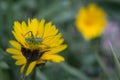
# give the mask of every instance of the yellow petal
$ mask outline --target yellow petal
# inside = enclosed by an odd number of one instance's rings
[[[37,34],[38,26],[39,23],[37,19],[35,17],[33,20],[32,18],[30,25],[28,27],[29,31],[32,31],[34,36]]]
[[[50,28],[52,24],[53,23],[49,22],[45,24],[45,28],[43,38],[47,37],[47,35],[48,37],[50,33],[49,32]]]
[[[44,31],[45,27],[44,29],[45,20],[43,19],[39,22],[38,29],[38,35],[39,33],[38,37],[42,38],[44,33]]]
[[[58,33],[58,29],[55,28],[57,27],[51,24],[53,23],[50,22],[46,24],[45,27],[45,33],[44,38],[45,38],[49,37],[54,36]]]
[[[49,54],[54,54],[59,52],[62,51],[67,48],[67,45],[63,45],[56,47],[54,49],[54,47],[49,50],[51,51],[48,51]],[[47,53],[48,52],[46,52],[46,53]]]
[[[17,65],[21,65],[26,64],[26,59],[19,59],[21,60],[18,60],[14,63]]]
[[[37,64],[45,63],[46,61],[41,60],[41,57],[38,61],[37,59]]]
[[[12,56],[13,59],[17,59],[17,60],[21,59],[25,59],[25,58],[22,54],[20,55],[16,55]]]
[[[19,55],[22,54],[19,50],[12,48],[8,48],[6,51],[11,54],[15,54]]]
[[[17,21],[15,21],[14,24],[14,31],[21,34],[22,33],[21,24]]]
[[[27,70],[25,75],[28,76],[31,72],[35,66],[36,65],[36,61],[35,61],[31,63],[30,64]]]
[[[60,39],[56,41],[52,44],[51,43],[51,47],[53,47],[58,46],[62,44],[64,40],[62,37],[61,39]]]
[[[19,33],[17,34],[16,32],[12,31],[13,34],[17,41],[21,43],[21,44],[25,46],[24,41],[25,43],[25,41],[24,37],[20,34]]]
[[[41,59],[50,61],[58,63],[65,60],[64,59],[62,56],[56,55],[44,54],[46,55],[43,55]]]
[[[11,40],[10,39],[10,44],[15,48],[19,50],[21,50],[21,46],[17,41]]]
[[[24,69],[26,65],[27,64],[25,64],[21,67],[20,72],[23,73]]]
[[[21,26],[22,32],[23,33],[19,35],[23,35],[22,34],[25,35],[28,31],[28,29],[26,23],[23,21]]]
[[[50,31],[51,35],[56,35],[58,32],[58,30],[55,25],[53,25],[52,24],[51,29]],[[54,33],[51,33],[52,32]]]
[[[53,47],[54,42],[56,45],[57,40],[58,42],[62,36],[62,34],[60,33],[55,36],[47,37],[43,40],[43,42],[41,43],[51,46],[49,47]]]

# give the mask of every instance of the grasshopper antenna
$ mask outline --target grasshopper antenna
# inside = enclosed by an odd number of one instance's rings
[[[28,36],[30,32],[31,34],[31,35],[33,38],[34,40],[35,38],[32,31],[28,31],[24,36],[26,36],[28,33]]]

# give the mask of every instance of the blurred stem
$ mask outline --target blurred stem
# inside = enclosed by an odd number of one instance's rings
[[[33,78],[32,80],[36,80],[36,67],[33,71],[32,79]]]
[[[23,73],[21,78],[23,79],[21,80],[26,80],[26,72],[30,64],[30,62],[27,62],[24,69]]]
[[[108,71],[106,66],[102,60],[101,59],[98,53],[96,53],[96,58],[99,64],[103,71],[106,76],[107,76],[108,80],[112,80],[110,76],[109,71]]]
[[[109,72],[106,65],[101,58],[100,55],[102,53],[101,42],[101,38],[99,37],[100,38],[96,38],[96,39],[92,41],[92,45],[90,46],[94,46],[94,49],[93,49],[95,52],[96,58],[99,65],[108,79],[108,80],[112,80],[111,74]]]
[[[120,64],[115,52],[114,52],[111,42],[109,40],[109,45],[112,51],[112,55],[115,67],[118,78],[120,80]]]
[[[71,74],[75,76],[81,80],[91,80],[81,72],[69,65],[65,63],[61,63],[61,67],[65,70]]]
[[[24,80],[25,80],[26,76],[22,74],[21,79]]]

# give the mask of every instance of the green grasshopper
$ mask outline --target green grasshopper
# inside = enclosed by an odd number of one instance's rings
[[[35,38],[32,31],[30,31],[26,33],[25,36],[30,33],[31,33],[31,37],[25,38],[26,42],[31,44],[31,43],[35,44],[39,44],[44,40],[41,38]]]

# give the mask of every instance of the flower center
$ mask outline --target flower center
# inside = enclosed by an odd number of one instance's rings
[[[94,20],[93,18],[88,18],[85,22],[86,25],[89,26],[93,25],[95,21]]]
[[[32,51],[29,49],[27,49],[23,47],[21,49],[23,55],[27,60],[28,62],[32,62],[37,60],[40,59],[40,58],[43,54],[45,52],[41,52],[38,50],[37,49]]]

